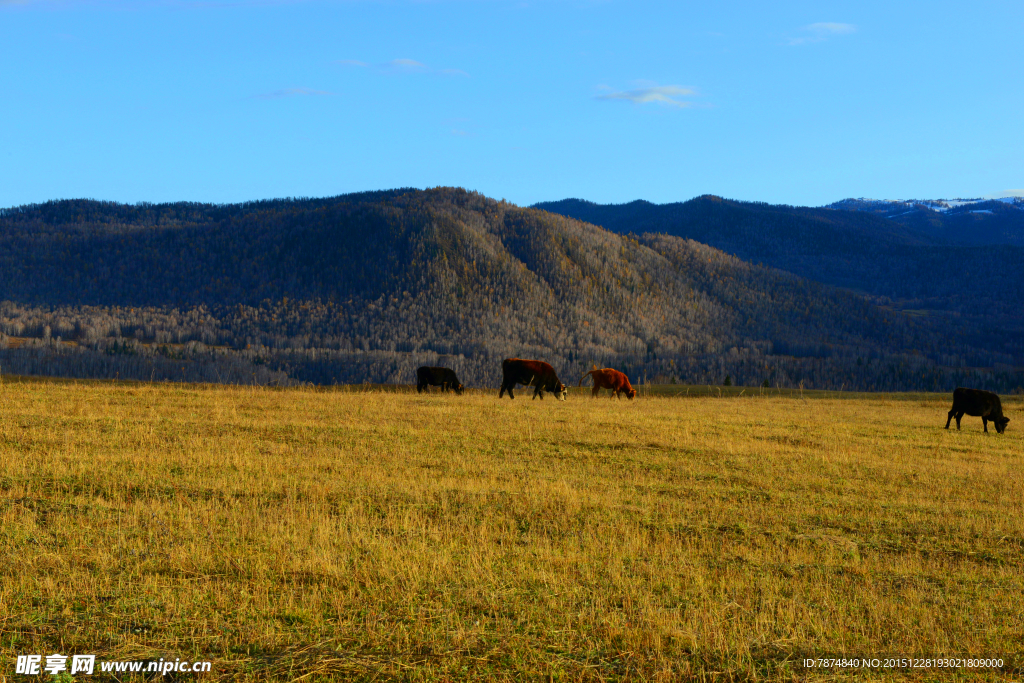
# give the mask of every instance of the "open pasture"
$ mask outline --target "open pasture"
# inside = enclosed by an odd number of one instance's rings
[[[846,398],[783,396],[749,389],[742,395],[683,397],[668,389],[633,401],[588,398],[589,389],[574,390],[567,402],[497,399],[497,390],[452,394],[20,380],[4,379],[0,399],[0,679],[13,676],[14,654],[95,653],[102,659],[172,658],[214,661],[206,680],[638,681],[815,679],[796,660],[813,655],[1002,655],[1019,674],[1024,646],[1024,415],[1020,401],[1003,401],[1011,422],[1005,435],[982,434],[980,418],[964,418],[964,431],[944,430],[950,395]],[[904,678],[907,673],[858,673],[858,678]],[[910,678],[958,677],[921,671]]]

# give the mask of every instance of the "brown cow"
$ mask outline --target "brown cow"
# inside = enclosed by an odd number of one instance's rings
[[[567,390],[564,384],[560,382],[552,366],[542,361],[513,358],[503,360],[503,380],[499,395],[500,399],[507,390],[510,398],[514,399],[513,390],[516,384],[535,387],[533,398],[540,397],[543,401],[543,391],[550,391],[560,400],[566,400]]]
[[[464,389],[463,385],[459,382],[454,371],[448,368],[423,366],[417,369],[417,391],[422,392],[430,386],[440,386],[443,393],[449,389],[454,390],[456,394],[461,395]]]
[[[951,420],[955,417],[958,431],[960,429],[961,419],[964,414],[982,417],[984,431],[987,432],[987,421],[992,421],[998,433],[1003,433],[1010,419],[1002,415],[1001,403],[998,395],[988,391],[958,387],[953,394],[953,405],[947,416],[946,430],[948,429]]]
[[[589,376],[593,377],[594,384],[592,392],[592,396],[596,398],[598,396],[601,389],[610,389],[616,398],[620,398],[623,391],[629,399],[633,399],[636,394],[636,390],[632,388],[627,376],[623,373],[612,368],[599,369],[595,369],[587,373],[581,378],[579,386],[582,386],[582,382]]]

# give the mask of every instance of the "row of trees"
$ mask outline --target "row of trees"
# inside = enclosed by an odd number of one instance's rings
[[[344,351],[325,349],[277,349],[260,346],[237,350],[207,346],[197,341],[177,346],[141,344],[132,339],[109,339],[92,346],[69,344],[53,338],[25,340],[0,336],[0,368],[6,374],[156,381],[225,383],[282,386],[311,383],[324,385],[372,383],[413,384],[416,368],[422,365],[453,367],[467,386],[498,387],[504,354],[487,349],[473,355],[443,354],[432,351],[401,352],[380,350]],[[1003,393],[1024,393],[1024,376],[1012,368],[951,368],[938,366],[920,356],[908,355],[871,358],[799,357],[765,354],[753,348],[734,348],[723,354],[661,358],[623,355],[592,356],[584,360],[548,353],[543,349],[521,354],[551,359],[563,381],[572,386],[593,364],[624,369],[636,384],[721,384],[726,377],[727,383],[742,386],[796,387],[877,391],[946,391],[955,386],[985,387]]]

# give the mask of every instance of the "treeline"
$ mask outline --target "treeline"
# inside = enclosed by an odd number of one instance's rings
[[[548,359],[570,384],[594,364],[625,369],[634,380],[719,384],[727,374],[737,384],[878,390],[949,390],[980,366],[975,384],[1009,392],[1024,384],[1011,349],[990,348],[926,324],[853,293],[745,261],[698,242],[665,235],[622,236],[567,217],[495,201],[461,190],[442,188],[224,206],[185,204],[127,206],[78,200],[26,207],[0,213],[0,338],[2,370],[77,376],[274,383],[412,382],[417,365],[449,365],[469,386],[498,386],[501,358],[516,356]]]
[[[126,338],[106,338],[90,346],[68,343],[55,338],[26,340],[0,335],[0,371],[9,374],[84,378],[248,384],[264,386],[292,386],[298,384],[414,383],[415,369],[421,365],[441,365],[455,369],[468,386],[495,387],[500,383],[500,360],[508,355],[484,348],[470,355],[438,353],[430,350],[410,352],[377,350],[292,349],[257,346],[241,349],[210,347],[194,340],[180,345],[153,345]],[[722,384],[726,377],[736,386],[800,387],[873,391],[946,391],[955,386],[985,387],[1003,393],[1022,393],[1023,375],[1009,366],[1001,369],[939,366],[920,355],[893,355],[850,358],[830,355],[828,348],[776,349],[768,346],[733,347],[723,354],[681,355],[660,358],[650,355],[604,354],[581,360],[546,348],[520,355],[545,357],[553,362],[563,381],[573,386],[593,364],[624,369],[636,383]]]
[[[137,344],[132,340],[114,338],[103,340],[92,346],[63,343],[54,338],[13,341],[5,335],[0,335],[0,369],[4,374],[27,375],[40,375],[65,378],[128,379],[152,381],[193,382],[287,386],[297,383],[284,372],[271,368],[255,351],[239,353],[209,348],[199,342],[191,342],[179,348],[159,347],[155,348]]]

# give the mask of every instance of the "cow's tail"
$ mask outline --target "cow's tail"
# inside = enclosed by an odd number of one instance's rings
[[[594,372],[598,371],[598,370],[595,366],[595,369],[590,371],[582,376],[580,380],[578,386],[582,386],[582,382],[589,376],[592,376]]]

